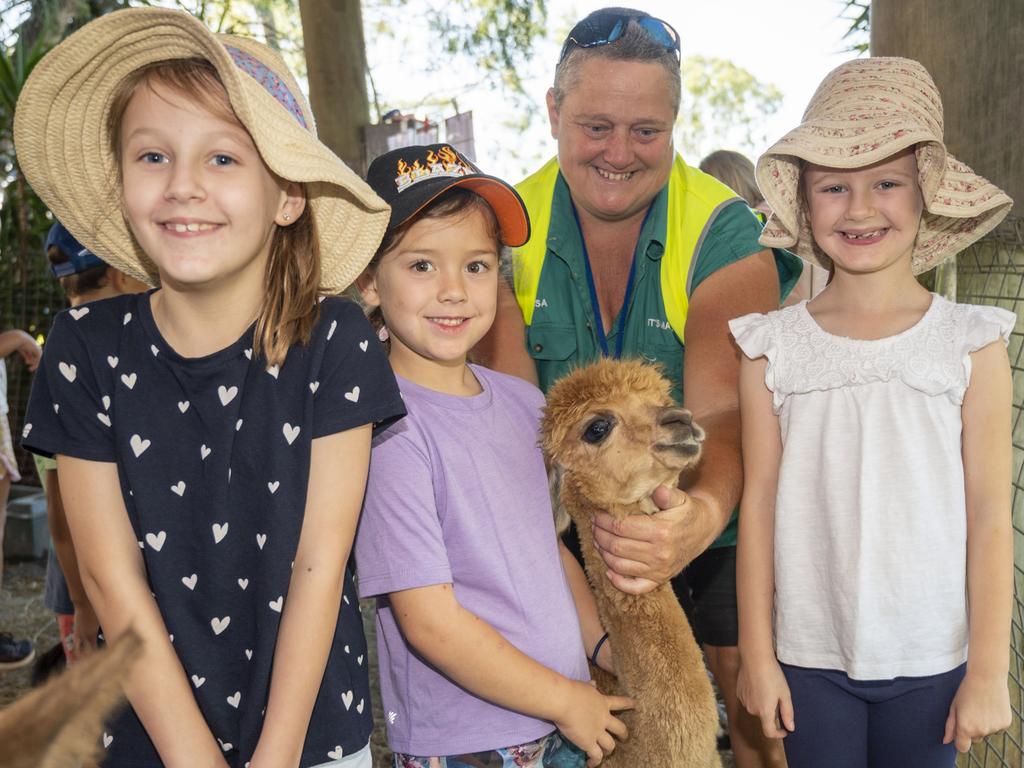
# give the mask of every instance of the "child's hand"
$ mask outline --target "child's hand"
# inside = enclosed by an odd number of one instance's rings
[[[97,637],[100,628],[98,619],[91,605],[87,603],[83,607],[75,609],[71,653],[69,654],[71,663],[76,663],[96,649]]]
[[[22,358],[26,365],[29,371],[34,372],[38,366],[42,353],[41,347],[31,336],[20,330],[16,332],[19,338],[19,343],[16,350]]]
[[[796,729],[790,690],[778,662],[774,658],[759,662],[754,662],[742,659],[737,684],[737,695],[739,700],[750,713],[760,719],[765,736],[769,738],[782,738]]]
[[[972,676],[969,671],[961,683],[951,705],[946,723],[943,745],[955,741],[956,749],[962,753],[968,752],[973,742],[979,741],[989,735],[1008,728],[1011,724],[1012,717],[1006,676],[986,677],[979,675]]]
[[[633,708],[634,704],[631,698],[616,696],[606,696],[600,693],[593,684],[571,681],[569,694],[565,698],[564,715],[555,720],[555,724],[564,736],[587,754],[587,768],[593,768],[615,749],[615,737],[624,740],[629,735],[625,724],[610,713]]]

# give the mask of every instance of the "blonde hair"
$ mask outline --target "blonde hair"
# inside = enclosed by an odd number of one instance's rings
[[[253,343],[253,355],[263,355],[268,365],[283,364],[291,345],[308,343],[319,316],[321,260],[315,220],[311,207],[307,204],[302,214],[289,227],[276,226],[272,237],[265,278],[266,290],[256,321]],[[107,117],[108,136],[120,173],[121,157],[120,136],[124,113],[131,99],[141,86],[152,88],[155,82],[183,95],[216,117],[236,123],[240,122],[232,109],[228,94],[213,65],[203,59],[192,58],[155,62],[132,72],[120,84],[113,97]]]
[[[709,154],[700,162],[699,169],[704,172],[714,177],[735,191],[751,208],[755,208],[764,203],[764,198],[756,184],[754,165],[749,159],[740,153],[728,150],[718,150]]]

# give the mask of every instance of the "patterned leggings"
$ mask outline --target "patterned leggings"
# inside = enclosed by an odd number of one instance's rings
[[[417,757],[395,753],[392,768],[582,768],[586,763],[586,755],[556,731],[534,742],[493,750],[469,754],[438,757]]]

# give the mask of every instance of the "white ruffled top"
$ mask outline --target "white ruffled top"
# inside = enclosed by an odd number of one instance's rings
[[[842,670],[855,679],[869,680],[938,674],[953,669],[966,659],[967,642],[965,493],[961,449],[961,405],[971,377],[970,354],[1000,339],[1007,344],[1016,315],[1000,308],[952,303],[935,294],[928,310],[914,326],[898,334],[878,340],[859,340],[829,334],[816,323],[803,303],[763,315],[755,313],[730,321],[730,328],[743,353],[751,359],[767,357],[766,384],[772,393],[783,445],[776,506],[775,545],[775,631],[777,655],[782,662],[798,666]]]

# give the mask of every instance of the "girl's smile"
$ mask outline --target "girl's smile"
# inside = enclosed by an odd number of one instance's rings
[[[406,378],[433,389],[462,392],[467,355],[491,326],[496,312],[498,269],[498,243],[485,213],[477,207],[439,218],[426,217],[415,222],[393,248],[384,254],[376,268],[361,277],[358,284],[367,304],[381,308],[391,339],[390,361],[395,371]]]
[[[154,82],[138,89],[125,110],[121,131],[121,155],[125,216],[140,246],[159,268],[162,283],[193,287],[245,283],[252,286],[256,295],[261,295],[272,235],[288,202],[287,185],[269,172],[247,131],[228,113],[222,115],[186,101],[180,94]]]
[[[812,234],[819,247],[831,258],[836,270],[859,273],[880,271],[898,263],[908,267],[920,224],[923,202],[918,180],[916,156],[911,148],[874,165],[856,169],[838,169],[809,164],[804,171],[803,182]]]

